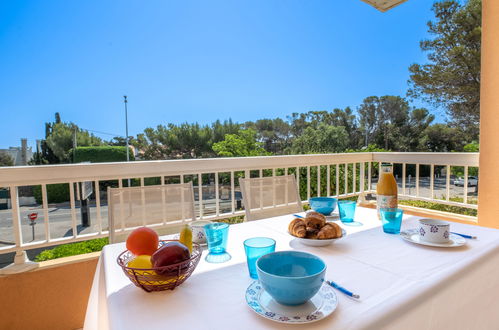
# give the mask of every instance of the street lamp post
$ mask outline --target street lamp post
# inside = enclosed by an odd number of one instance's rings
[[[128,124],[127,105],[127,97],[128,96],[124,95],[124,102],[125,112],[126,130],[126,137],[125,135],[126,143],[126,159],[128,163],[129,161],[129,141],[128,128]],[[128,187],[130,187],[131,183],[129,178],[128,181]]]
[[[128,124],[127,107],[127,97],[128,96],[124,95],[125,114],[126,128],[126,137],[125,135],[126,141],[126,151],[127,163],[129,160],[129,149],[128,132]]]

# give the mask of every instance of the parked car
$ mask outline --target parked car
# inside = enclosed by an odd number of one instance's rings
[[[468,179],[468,186],[477,186],[478,184],[478,178],[474,176],[469,176]],[[456,186],[464,186],[464,178],[462,177],[460,177],[453,181],[453,184]]]

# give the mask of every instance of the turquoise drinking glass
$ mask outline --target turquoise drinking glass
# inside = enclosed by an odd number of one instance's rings
[[[345,200],[339,200],[338,203],[340,218],[341,221],[345,223],[349,223],[354,222],[354,218],[356,206],[356,202],[355,201]]]
[[[384,232],[390,234],[399,234],[401,226],[403,215],[403,210],[396,208],[381,208],[380,211],[383,229]]]
[[[248,270],[250,277],[254,279],[258,279],[257,271],[256,266],[256,261],[262,256],[275,251],[275,240],[270,238],[264,237],[253,237],[255,238],[250,238],[244,241],[244,246],[247,259]]]
[[[212,223],[204,226],[204,230],[205,232],[208,245],[208,249],[209,253],[206,257],[206,261],[214,263],[219,263],[227,261],[231,259],[231,256],[226,251],[227,242],[228,238],[229,225],[225,223]]]

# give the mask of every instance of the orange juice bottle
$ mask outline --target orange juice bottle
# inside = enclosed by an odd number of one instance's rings
[[[391,164],[387,163],[382,163],[380,171],[380,175],[376,190],[377,190],[377,210],[378,218],[381,219],[379,210],[382,208],[397,208],[398,204],[398,197],[397,184],[393,174],[393,168]]]

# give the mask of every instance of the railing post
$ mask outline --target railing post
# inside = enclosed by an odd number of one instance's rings
[[[21,248],[22,243],[21,224],[21,220],[19,206],[18,194],[18,190],[17,186],[10,186],[11,207],[12,213],[12,222],[14,233],[15,243],[17,248],[14,259],[14,263],[7,266],[0,270],[1,275],[20,273],[24,272],[38,268],[39,264],[35,262],[30,261],[27,256],[26,252]]]
[[[327,195],[325,196],[329,196],[331,195],[330,186],[330,166],[328,163],[327,168],[327,187],[326,185]]]
[[[402,188],[403,194],[405,197],[406,193],[406,163],[403,163],[402,166]]]
[[[365,190],[365,162],[362,162],[360,165],[360,191],[362,194]]]
[[[317,197],[320,197],[321,195],[321,168],[319,164],[317,167]]]
[[[235,182],[234,171],[231,171],[230,174],[231,192],[231,211],[233,215],[235,212]]]
[[[368,191],[371,191],[372,189],[372,164],[371,160],[368,164]]]

